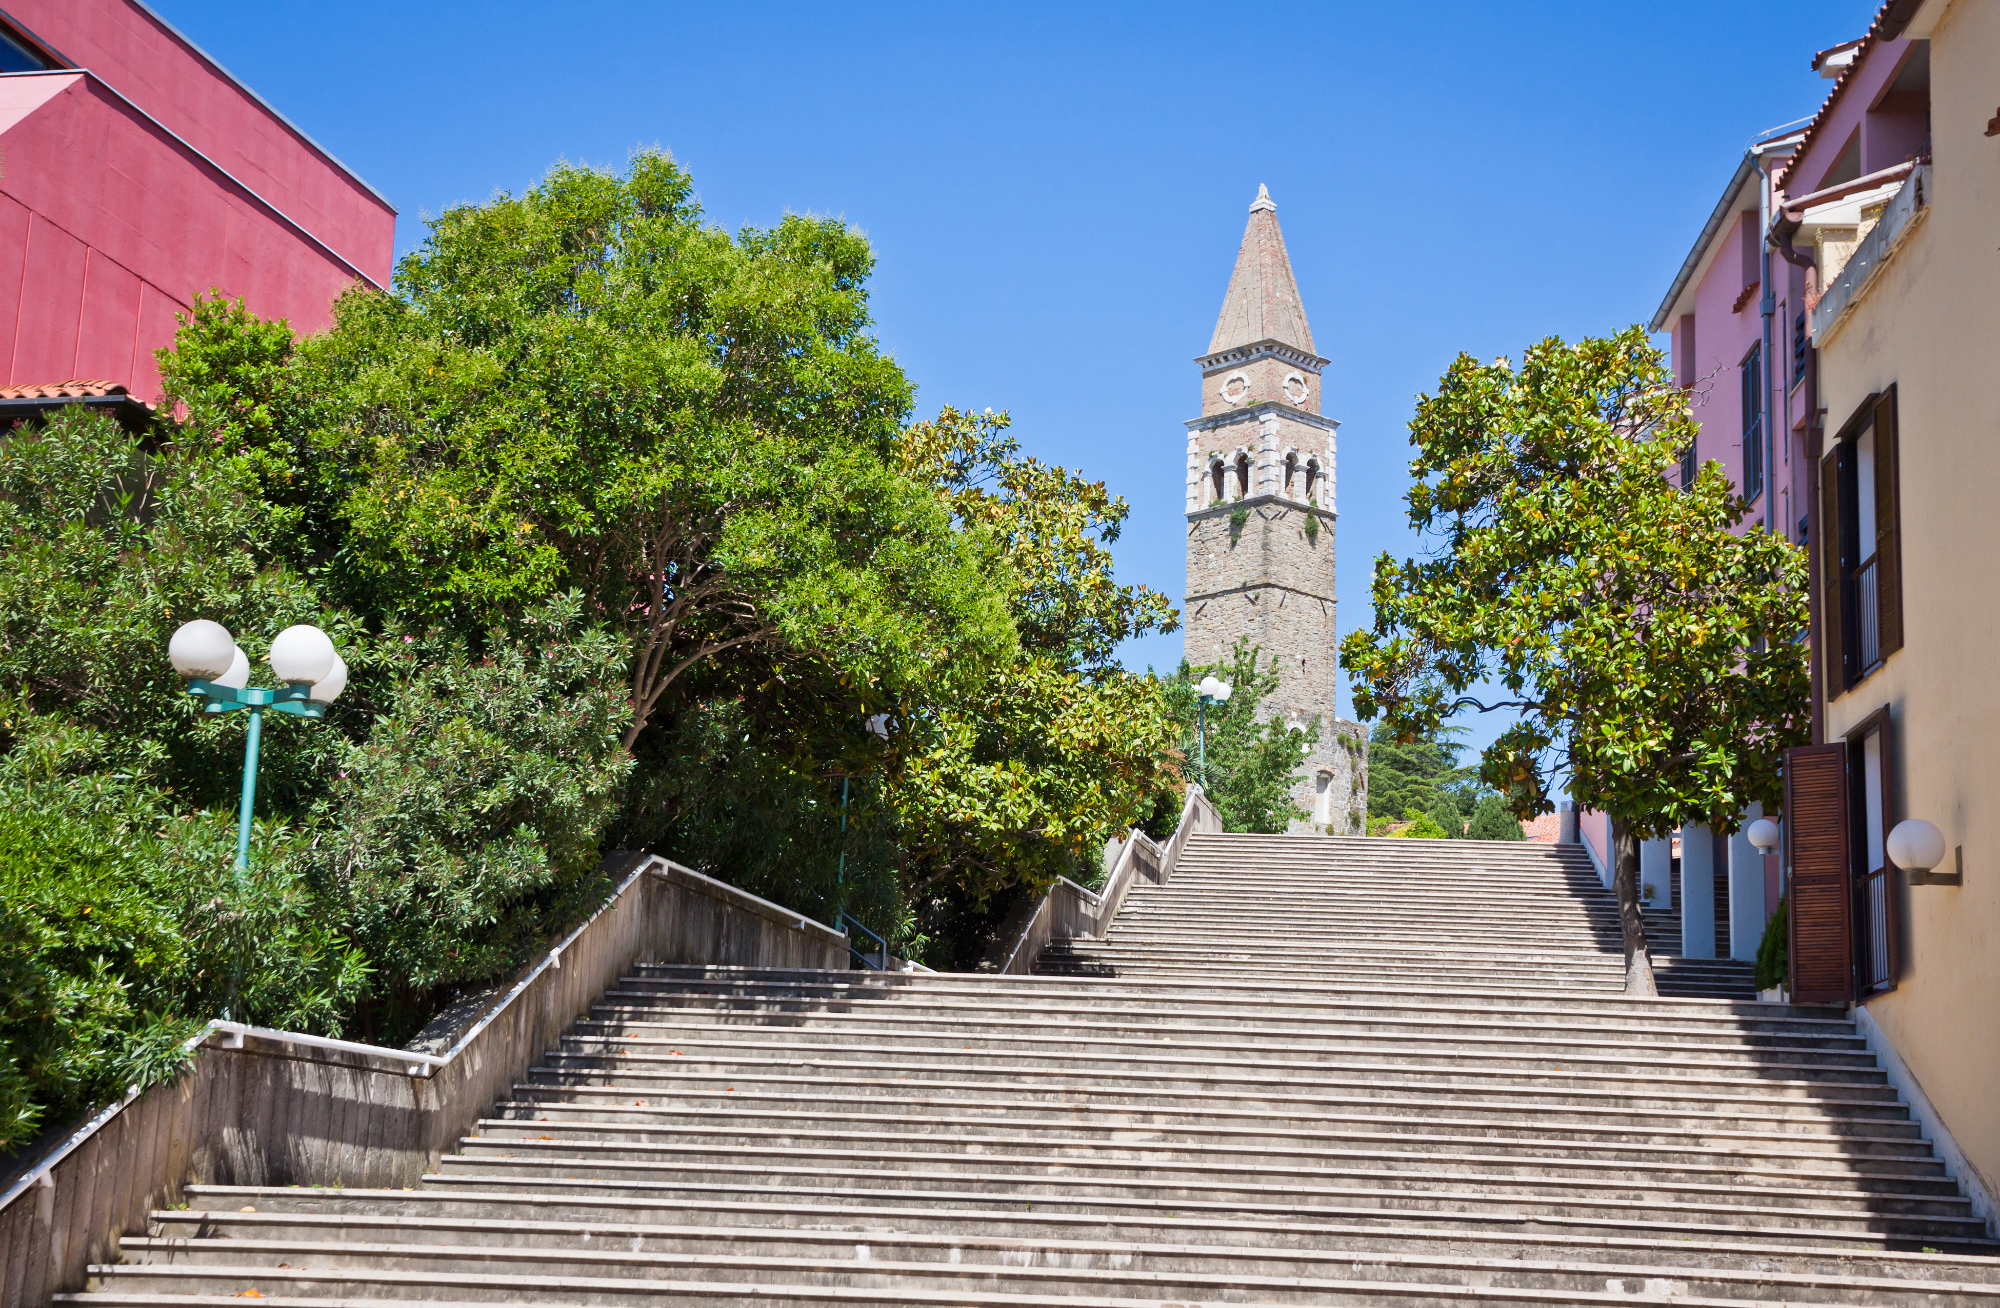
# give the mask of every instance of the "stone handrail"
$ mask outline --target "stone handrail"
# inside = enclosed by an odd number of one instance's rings
[[[1028,975],[1041,951],[1053,940],[1099,938],[1108,930],[1135,879],[1142,874],[1158,885],[1169,879],[1191,833],[1222,830],[1218,813],[1197,784],[1190,783],[1179,823],[1164,847],[1136,829],[1130,830],[1102,892],[1093,892],[1067,878],[1060,878],[1037,905],[995,971],[1007,975]]]
[[[44,1156],[0,1196],[0,1305],[39,1306],[57,1291],[80,1288],[87,1264],[115,1259],[120,1235],[144,1233],[150,1211],[177,1203],[185,1184],[337,1184],[359,1187],[412,1187],[610,985],[641,962],[846,969],[848,937],[813,920],[659,857],[625,854],[606,861],[625,875],[603,907],[538,961],[440,1056],[216,1022],[189,1042],[194,1058],[183,1072],[106,1108]]]

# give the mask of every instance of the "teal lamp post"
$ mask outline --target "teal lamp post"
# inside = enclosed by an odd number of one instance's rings
[[[1205,710],[1211,704],[1219,705],[1227,702],[1232,692],[1231,685],[1211,675],[1203,678],[1196,688],[1198,696],[1198,766],[1202,785],[1206,787],[1208,783],[1205,764]]]
[[[226,628],[212,621],[198,620],[183,625],[170,637],[169,656],[177,673],[188,681],[188,693],[204,697],[206,714],[217,715],[242,710],[248,714],[235,867],[240,889],[247,871],[263,714],[269,710],[317,720],[345,687],[348,672],[328,636],[314,625],[294,625],[272,640],[268,661],[282,688],[270,689],[249,686],[249,662]]]

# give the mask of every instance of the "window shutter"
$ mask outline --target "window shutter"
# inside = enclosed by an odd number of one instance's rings
[[[1876,538],[1879,651],[1884,659],[1903,646],[1903,620],[1901,598],[1897,390],[1892,384],[1879,399],[1875,412],[1875,507],[1877,530]]]
[[[1842,601],[1844,586],[1841,543],[1842,529],[1840,505],[1839,448],[1837,444],[1822,460],[1820,514],[1818,526],[1820,558],[1820,620],[1818,636],[1822,647],[1820,653],[1826,699],[1831,702],[1847,690],[1846,660],[1843,645],[1844,621]]]
[[[1784,829],[1791,875],[1789,898],[1789,949],[1793,999],[1798,1002],[1844,1002],[1852,999],[1854,960],[1852,942],[1845,742],[1794,748],[1786,752]]]

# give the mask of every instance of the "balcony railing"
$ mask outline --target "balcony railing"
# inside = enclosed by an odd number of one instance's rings
[[[1931,168],[1928,164],[1916,167],[1902,187],[1890,198],[1874,227],[1864,237],[1811,311],[1811,338],[1823,347],[1848,310],[1927,212]]]
[[[1857,640],[1857,675],[1867,675],[1881,660],[1879,636],[1878,556],[1872,556],[1855,570],[1852,580],[1853,609]]]

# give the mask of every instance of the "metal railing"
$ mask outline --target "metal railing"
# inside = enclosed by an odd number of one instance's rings
[[[1872,555],[1854,571],[1852,579],[1853,609],[1857,640],[1857,673],[1864,676],[1881,661],[1880,646],[1877,556]]]
[[[836,914],[836,927],[851,936],[856,932],[875,942],[876,948],[874,957],[850,944],[849,951],[855,961],[872,970],[883,971],[889,970],[890,953],[886,940],[847,913],[843,910]]]
[[[1857,893],[1861,929],[1856,934],[1861,947],[1860,967],[1861,993],[1871,995],[1892,988],[1897,978],[1897,944],[1896,905],[1893,893],[1894,868],[1886,864],[1862,876]]]

